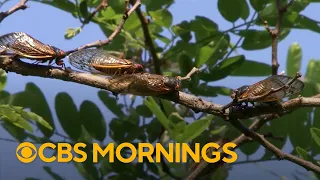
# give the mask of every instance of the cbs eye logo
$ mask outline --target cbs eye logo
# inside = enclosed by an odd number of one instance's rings
[[[16,149],[16,155],[19,160],[24,163],[29,163],[33,161],[36,158],[37,154],[37,150],[35,146],[31,143],[29,142],[22,142]],[[19,155],[19,151],[20,149],[20,153]]]

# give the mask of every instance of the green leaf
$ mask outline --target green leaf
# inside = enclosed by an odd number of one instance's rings
[[[302,57],[302,53],[301,46],[297,43],[292,43],[290,47],[289,48],[287,58],[287,73],[285,73],[289,76],[295,76],[296,74],[300,69]]]
[[[235,22],[236,21],[241,17],[242,13],[242,8],[238,8],[243,6],[241,5],[242,1],[238,0],[218,0],[218,8],[220,13],[224,18],[225,19],[231,22]]]
[[[144,103],[153,113],[165,128],[165,129],[169,130],[169,121],[158,105],[153,98],[149,96],[150,97],[147,97],[144,101]]]
[[[244,20],[246,20],[248,17],[250,13],[250,12],[248,4],[246,0],[238,0],[241,7],[241,15],[240,17]]]
[[[212,56],[216,49],[212,48],[208,46],[203,46],[205,47],[200,48],[200,50],[195,59],[195,63],[196,67],[200,68],[205,62],[206,64],[206,60],[207,62],[211,56]]]
[[[147,106],[143,105],[139,105],[136,107],[136,111],[138,114],[139,115],[146,117],[152,117],[153,115],[153,114]]]
[[[219,135],[220,134],[227,129],[227,126],[225,125],[222,126],[216,129],[210,131],[210,134],[215,135]]]
[[[154,11],[149,11],[149,13],[153,20],[153,22],[161,26],[163,26],[167,28],[169,28],[171,26],[173,19],[172,14],[166,9],[162,9]]]
[[[82,17],[87,18],[89,13],[88,14],[88,9],[87,2],[88,1],[85,0],[81,1],[81,2],[79,6],[79,9],[82,16]]]
[[[72,13],[76,11],[76,7],[75,4],[68,0],[62,0],[64,1],[58,0],[35,0],[35,1],[50,5],[62,10],[66,11],[67,12]]]
[[[298,146],[298,147],[295,148],[300,157],[306,160],[309,160],[310,158],[310,156],[307,151],[302,148]]]
[[[45,120],[40,116],[32,112],[28,112],[16,107],[12,107],[18,111],[20,112],[18,113],[22,113],[21,114],[25,119],[32,120],[41,125],[50,130],[54,130],[53,129],[47,121]]]
[[[204,72],[200,72],[200,78],[205,81],[216,81],[224,78],[228,76],[234,71],[242,65],[242,64],[245,60],[245,56],[241,55],[232,57],[229,58],[224,60],[216,65],[214,68],[210,69],[210,73]]]
[[[186,127],[182,136],[177,141],[181,143],[185,143],[190,141],[197,137],[198,136],[205,131],[208,127],[213,116],[208,116],[208,117],[198,120],[186,126]]]
[[[81,32],[82,28],[80,27],[76,28],[68,28],[66,31],[65,36],[64,34],[65,39],[71,39],[75,36]]]
[[[161,102],[164,108],[165,113],[168,117],[171,113],[176,112],[176,109],[172,103],[173,102],[164,99],[160,99]]]
[[[80,107],[80,116],[84,127],[92,137],[102,142],[105,138],[106,136],[107,126],[103,116],[100,110],[97,106],[97,105],[90,101],[87,101],[87,100],[83,102]]]
[[[43,134],[47,137],[53,136],[52,135],[55,128],[55,127],[52,116],[51,111],[44,95],[40,88],[35,85],[35,84],[31,83],[27,83],[25,89],[25,91],[21,92],[11,95],[5,99],[1,99],[5,102],[12,105],[19,106],[26,108],[30,108],[30,111],[42,117],[53,129],[54,130],[51,130],[44,126],[37,123],[37,126]]]
[[[0,105],[0,117],[1,119],[9,122],[16,126],[26,130],[30,132],[33,132],[33,128],[29,124],[25,118],[23,117],[21,113],[23,108],[21,107],[14,107],[10,105]]]
[[[247,61],[244,61],[240,67],[239,67],[229,75],[233,76],[269,76],[271,72],[271,67],[269,64],[263,63],[258,62],[250,60],[245,60]]]
[[[4,88],[7,82],[7,76],[6,72],[2,69],[0,69],[0,90],[1,92]]]
[[[190,21],[190,30],[194,31],[195,34],[195,38],[197,42],[197,46],[199,43],[199,41],[203,41],[207,39],[213,39],[217,37],[218,41],[222,35],[221,32],[218,31],[218,25],[214,22],[208,18],[203,16],[196,16],[195,19]]]
[[[299,15],[295,22],[296,26],[300,28],[308,29],[315,32],[320,33],[320,27],[318,22],[310,18],[303,15]]]
[[[123,106],[123,105],[118,103],[116,98],[110,97],[108,93],[104,91],[99,91],[98,94],[98,96],[100,99],[109,110],[115,115],[121,118],[122,117],[124,117],[124,114],[122,110]]]
[[[249,0],[250,3],[253,8],[257,11],[259,11],[266,7],[266,6],[269,2],[269,0]]]
[[[174,0],[162,0],[160,1],[147,1],[146,8],[148,11],[152,11],[160,9],[164,9],[162,7],[164,6],[169,7],[172,3],[173,5]]]
[[[55,99],[55,107],[57,116],[61,125],[63,129],[73,140],[77,140],[80,136],[82,131],[81,126],[82,126],[82,122],[80,120],[80,116],[76,106],[73,101],[71,97],[71,96],[64,92],[58,93]]]
[[[319,77],[320,71],[320,61],[318,60],[311,59],[308,64],[307,71],[305,76],[309,81],[314,82],[320,83],[320,75]]]
[[[187,42],[191,40],[192,37],[190,31],[190,24],[186,21],[182,21],[182,22],[176,25],[173,25],[171,28],[171,29],[175,35],[176,35],[180,36],[182,40]]]
[[[313,139],[318,145],[320,148],[320,129],[316,128],[311,128],[310,131]]]
[[[270,46],[271,46],[272,39],[270,36],[269,32],[265,31],[267,30],[260,31],[262,30],[240,30],[238,33],[239,36],[243,36],[244,38],[241,47],[246,50],[253,50],[264,49]],[[285,29],[283,28],[279,36],[279,40],[281,40],[285,38],[290,32],[290,29]]]

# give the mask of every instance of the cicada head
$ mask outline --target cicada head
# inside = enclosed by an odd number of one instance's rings
[[[54,51],[56,55],[56,57],[60,57],[61,58],[65,57],[65,52],[62,50],[53,46],[51,46]]]
[[[237,98],[241,97],[242,93],[243,94],[248,90],[249,86],[247,85],[243,85],[245,86],[241,86],[241,87],[236,89],[232,91],[231,98],[234,99],[237,97]]]
[[[135,71],[139,73],[139,72],[143,72],[144,68],[143,70],[143,65],[139,64],[133,64],[133,69],[134,67]]]

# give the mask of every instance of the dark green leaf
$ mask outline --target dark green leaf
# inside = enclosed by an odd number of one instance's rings
[[[300,45],[297,43],[292,43],[290,47],[289,48],[287,58],[287,73],[285,73],[289,76],[295,76],[298,71],[300,71],[301,62],[302,58],[302,51]]]
[[[218,25],[214,22],[208,18],[203,16],[196,16],[195,19],[190,21],[190,30],[194,31],[195,35],[195,38],[198,45],[198,41],[202,40],[202,41],[210,37],[209,39],[215,38],[217,35],[219,40],[221,36],[221,32],[218,31]]]
[[[187,41],[185,42],[189,42],[190,41],[192,37],[190,31],[190,24],[186,21],[182,21],[182,22],[176,25],[173,25],[171,28],[173,32],[176,35],[180,36],[182,40]]]
[[[62,93],[57,94],[56,98],[55,99],[55,107],[58,119],[63,129],[73,140],[77,140],[80,136],[82,131],[81,129],[82,123],[80,119],[79,113],[76,106],[73,101],[71,97],[66,93],[60,92]]]
[[[220,13],[224,18],[225,19],[231,22],[235,22],[236,21],[241,17],[242,13],[242,8],[238,8],[241,7],[242,7],[241,2],[240,0],[218,0],[218,8]]]
[[[250,0],[250,3],[253,8],[257,11],[259,11],[266,7],[266,5],[271,1],[267,0]]]
[[[50,109],[45,97],[42,91],[35,84],[31,83],[26,83],[26,87],[24,92],[20,92],[9,96],[6,100],[3,100],[3,101],[16,106],[20,106],[26,108],[30,108],[30,111],[40,116],[46,121],[47,121],[49,125],[53,128],[53,130],[51,130],[38,123],[37,122],[37,126],[46,137],[50,137],[53,133],[53,131],[55,128],[55,127]]]
[[[152,117],[153,115],[153,114],[150,110],[149,108],[144,105],[138,105],[136,108],[136,112],[140,115],[146,117]]]
[[[271,72],[271,67],[269,64],[263,63],[258,62],[250,60],[245,60],[247,61],[244,61],[240,67],[239,67],[229,75],[233,76],[269,76]]]
[[[85,0],[81,1],[81,2],[79,6],[80,12],[83,18],[84,16],[85,20],[87,18],[89,13],[88,12],[87,2],[88,1]]]
[[[210,69],[210,73],[202,72],[200,72],[200,77],[202,80],[209,81],[216,81],[224,78],[228,76],[239,67],[240,67],[245,60],[245,56],[241,55],[237,56],[235,56],[224,60],[218,64],[214,68]]]
[[[268,47],[271,46],[271,42],[272,40],[269,33],[265,30],[261,31],[262,30],[240,30],[238,34],[239,35],[244,37],[241,47],[246,50],[254,50],[263,49]],[[279,36],[279,40],[281,40],[283,39],[290,33],[290,29],[282,29],[282,30]]]
[[[153,11],[149,11],[149,13],[151,16],[153,20],[153,22],[161,26],[163,26],[167,28],[169,28],[171,26],[173,19],[172,14],[166,9],[161,9],[159,10]]]
[[[298,146],[297,148],[296,146],[296,150],[300,157],[306,160],[310,160],[311,158],[307,151],[302,148]]]
[[[24,129],[21,128],[16,126],[9,122],[5,121],[6,122],[2,123],[1,124],[6,131],[13,137],[20,142],[24,141],[27,137],[27,135]]]
[[[250,13],[249,7],[247,1],[245,0],[238,0],[241,8],[241,15],[240,17],[244,20],[246,20],[248,17]]]
[[[99,90],[98,95],[100,99],[111,112],[115,115],[121,118],[122,116],[123,118],[124,114],[122,110],[123,105],[118,103],[117,104],[117,99],[109,96],[107,92],[101,91],[100,92]]]
[[[107,127],[105,121],[101,112],[99,108],[95,104],[90,101],[85,101],[81,104],[80,109],[80,116],[83,123],[84,128],[86,129],[91,136],[98,140],[102,142],[105,139],[106,135]]]

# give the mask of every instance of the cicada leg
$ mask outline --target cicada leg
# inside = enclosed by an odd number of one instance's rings
[[[114,77],[118,75],[121,75],[121,68],[118,68],[115,72],[112,77]]]

